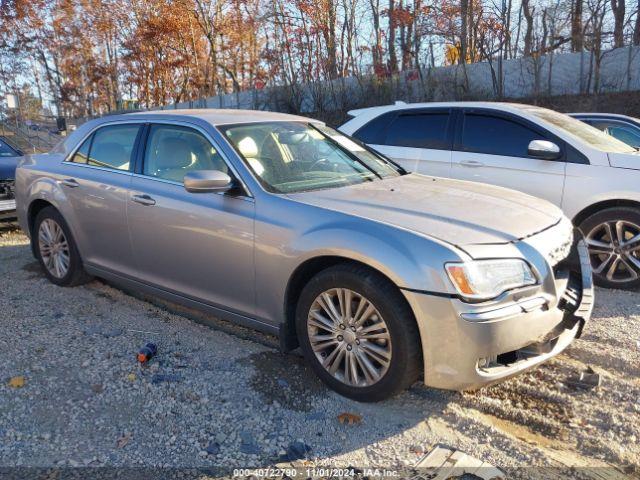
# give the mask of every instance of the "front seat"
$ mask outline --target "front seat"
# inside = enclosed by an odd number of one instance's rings
[[[243,156],[257,175],[262,178],[265,178],[266,169],[262,163],[258,158],[258,147],[254,139],[250,137],[245,137],[237,143],[237,147],[242,156]]]
[[[173,181],[183,183],[185,174],[189,171],[189,167],[194,163],[193,153],[188,142],[178,137],[169,137],[161,140],[154,159],[148,169],[151,175],[164,179]]]

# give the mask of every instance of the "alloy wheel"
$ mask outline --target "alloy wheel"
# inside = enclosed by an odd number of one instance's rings
[[[606,222],[596,226],[587,234],[586,239],[594,274],[602,276],[611,282],[622,283],[637,280],[640,276],[640,226],[628,221],[619,220]]]
[[[368,299],[356,292],[345,288],[334,288],[321,293],[312,303],[307,320],[307,328],[311,347],[318,360],[328,373],[340,381],[350,386],[365,387],[375,384],[384,376],[390,366],[392,355],[391,337],[386,323],[378,311]]]
[[[63,278],[69,270],[70,262],[70,252],[68,242],[64,233],[60,225],[54,220],[50,218],[46,218],[40,225],[38,233],[38,244],[41,257],[45,267],[51,275],[57,278]]]

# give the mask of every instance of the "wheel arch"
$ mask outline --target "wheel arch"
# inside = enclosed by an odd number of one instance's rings
[[[639,201],[623,199],[611,199],[594,203],[586,207],[573,217],[573,224],[577,227],[588,217],[596,213],[609,208],[620,207],[629,207],[637,209],[640,211],[640,203]]]
[[[36,198],[28,205],[27,212],[27,222],[28,232],[31,239],[32,237],[31,246],[32,253],[36,258],[36,243],[33,239],[34,231],[33,231],[36,218],[40,211],[48,207],[51,207],[59,211],[56,206],[47,200],[40,198]]]
[[[298,339],[296,334],[295,321],[296,308],[301,293],[305,285],[317,274],[326,269],[337,265],[348,264],[365,268],[370,270],[382,276],[398,289],[397,283],[393,281],[390,277],[379,269],[359,260],[337,255],[322,255],[307,259],[299,265],[292,273],[286,286],[283,309],[284,315],[284,321],[280,327],[280,346],[283,351],[290,351],[298,347]],[[409,309],[413,312],[411,306],[407,300],[402,296]],[[412,319],[420,327],[414,315]]]

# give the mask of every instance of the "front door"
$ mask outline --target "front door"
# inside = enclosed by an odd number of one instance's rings
[[[451,177],[454,178],[492,184],[518,190],[548,200],[557,205],[561,205],[564,185],[566,164],[564,160],[545,160],[534,158],[528,155],[528,145],[533,140],[548,140],[556,142],[559,140],[550,137],[544,132],[511,118],[502,117],[497,114],[483,111],[477,112],[471,111],[464,114],[461,130],[458,134],[452,157]]]
[[[432,176],[449,177],[451,166],[451,135],[454,118],[449,109],[408,109],[399,112],[382,134],[378,137],[378,141],[370,146],[384,155],[392,159],[408,171]]]
[[[183,175],[194,170],[220,170],[233,176],[219,150],[203,132],[187,126],[171,124],[152,124],[149,129],[140,172],[133,177],[128,205],[128,220],[134,254],[138,268],[137,277],[144,282],[185,297],[238,313],[253,316],[255,309],[254,264],[254,201],[249,196],[212,193],[189,193],[183,186]]]

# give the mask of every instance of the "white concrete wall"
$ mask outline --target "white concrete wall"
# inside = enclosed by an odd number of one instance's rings
[[[410,101],[472,99],[495,99],[498,93],[492,78],[492,68],[498,76],[498,63],[494,61],[492,65],[488,62],[465,65],[444,66],[422,71],[421,78],[413,79],[406,73],[398,77],[383,80],[349,78],[309,85],[297,86],[298,100],[295,104],[304,112],[328,111],[400,100]],[[589,53],[569,53],[530,58],[507,60],[503,62],[503,97],[513,98],[627,91],[640,89],[640,47],[625,47],[605,52],[601,57],[599,83],[596,90],[595,58]],[[282,110],[295,96],[290,94],[286,87],[249,91],[222,95],[160,107],[164,109],[179,108],[228,108]],[[386,82],[386,97],[377,103],[375,98],[368,98],[365,86],[373,81],[379,85]]]

